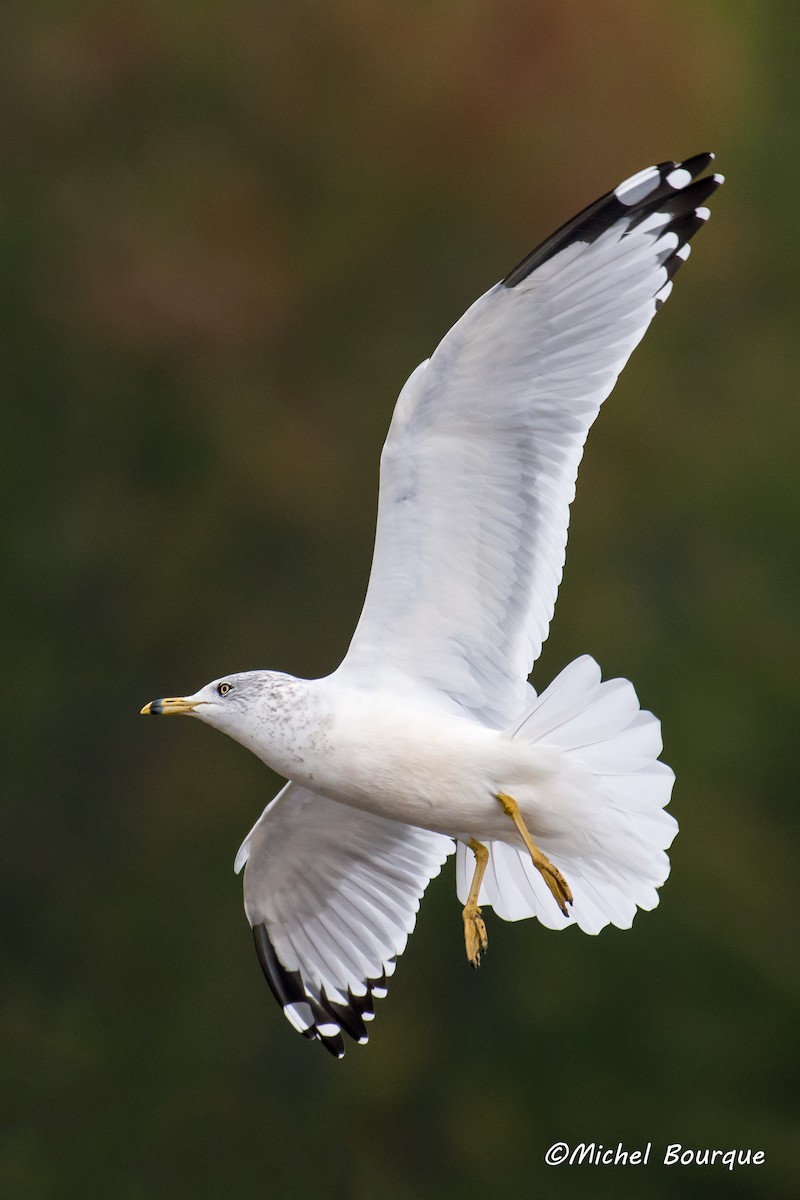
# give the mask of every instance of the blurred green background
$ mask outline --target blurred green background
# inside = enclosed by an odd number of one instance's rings
[[[333,1197],[785,1197],[798,1195],[797,1077],[798,467],[798,7],[741,0],[515,0],[380,4],[377,0],[96,3],[15,0],[0,15],[0,244],[3,272],[3,837],[3,1104],[0,1192],[4,1197]],[[713,148],[728,179],[674,296],[632,361],[588,442],[556,621],[534,680],[541,685],[580,652],[592,652],[608,675],[628,675],[662,720],[681,830],[659,909],[597,938],[490,919],[491,949],[479,974],[467,968],[451,863],[433,885],[365,1050],[353,1047],[340,1064],[290,1031],[261,978],[231,867],[237,845],[279,784],[254,757],[198,724],[141,722],[136,712],[150,697],[189,691],[224,671],[265,666],[319,676],[339,663],[360,609],[371,554],[379,451],[400,385],[469,303],[566,217],[641,166]],[[654,1145],[649,1168],[545,1167],[542,1156],[554,1140]],[[666,1144],[764,1149],[766,1166],[735,1171],[657,1166]]]

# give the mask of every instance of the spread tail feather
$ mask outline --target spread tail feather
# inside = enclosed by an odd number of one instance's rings
[[[637,907],[649,910],[658,904],[658,889],[670,873],[666,851],[678,830],[677,822],[665,811],[675,778],[671,769],[657,759],[662,749],[659,720],[641,709],[632,683],[622,679],[602,681],[598,665],[585,655],[568,665],[507,731],[510,737],[541,745],[561,756],[568,784],[555,811],[548,813],[548,830],[531,831],[541,850],[565,876],[575,898],[568,919],[563,916],[524,846],[489,841],[490,858],[478,903],[491,905],[500,918],[514,920],[534,916],[551,929],[575,923],[587,933],[596,933],[609,923],[625,929],[631,926]],[[466,898],[473,869],[473,855],[464,844],[458,843],[457,888],[462,904]]]

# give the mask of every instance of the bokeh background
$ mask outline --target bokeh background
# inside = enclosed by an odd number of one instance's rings
[[[376,0],[183,0],[104,3],[14,0],[0,16],[0,252],[2,256],[3,818],[0,846],[4,920],[1,1195],[12,1198],[309,1197],[785,1197],[798,1195],[797,1040],[798,517],[798,8],[775,0],[439,0],[386,5]],[[290,1031],[261,978],[230,864],[241,839],[279,784],[252,756],[195,722],[141,722],[137,709],[150,697],[187,691],[228,670],[267,666],[313,676],[334,669],[346,648],[363,596],[371,553],[379,450],[399,386],[470,302],[567,216],[643,165],[712,148],[729,179],[675,291],[594,428],[582,470],[557,618],[534,680],[542,684],[581,651],[636,682],[643,702],[662,717],[681,830],[660,908],[597,938],[490,920],[491,949],[479,974],[467,968],[451,864],[433,886],[366,1047],[337,1062]],[[543,1153],[555,1139],[654,1147],[649,1168],[545,1167]],[[764,1149],[763,1168],[658,1168],[669,1144]]]

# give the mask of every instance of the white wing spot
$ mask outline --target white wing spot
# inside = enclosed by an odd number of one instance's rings
[[[317,1030],[320,1036],[324,1038],[331,1038],[340,1033],[340,1029],[339,1025],[333,1023],[317,1024]]]
[[[684,168],[678,168],[670,172],[666,177],[666,182],[675,189],[679,190],[687,186],[692,180],[692,176],[690,172]]]
[[[653,166],[645,169],[624,181],[615,189],[614,194],[619,202],[627,206],[636,205],[658,186],[661,177],[657,167]]]

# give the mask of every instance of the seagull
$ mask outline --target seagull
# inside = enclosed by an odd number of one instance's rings
[[[587,433],[628,358],[668,296],[694,236],[710,216],[705,203],[724,179],[707,173],[712,153],[642,169],[564,224],[471,306],[406,382],[398,399],[381,457],[377,534],[365,603],[348,651],[333,674],[313,681],[265,670],[229,674],[184,697],[154,700],[141,713],[193,716],[236,739],[288,781],[264,811],[237,853],[235,871],[244,870],[244,903],[263,973],[290,1024],[340,1058],[346,1035],[363,1045],[375,1007],[411,934],[423,892],[454,850],[467,960],[477,967],[488,946],[484,907],[508,922],[534,916],[551,930],[573,925],[592,935],[608,925],[629,929],[637,908],[652,910],[669,872],[668,849],[678,829],[666,807],[675,777],[661,756],[660,722],[640,704],[629,680],[604,680],[591,656],[578,657],[538,694],[527,679],[548,633],[565,559],[570,506]]]

